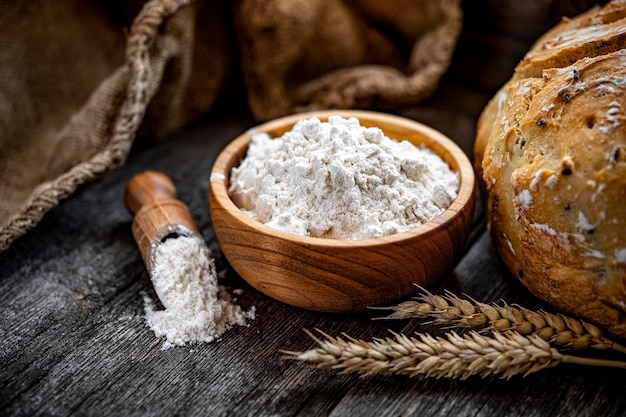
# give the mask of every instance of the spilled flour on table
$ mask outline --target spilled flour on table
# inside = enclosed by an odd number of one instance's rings
[[[278,138],[272,139],[265,133],[253,134],[246,158],[231,173],[229,193],[235,204],[251,217],[276,229],[298,235],[327,238],[344,239],[375,238],[405,231],[427,222],[444,212],[456,198],[459,187],[459,177],[437,154],[427,147],[418,147],[407,141],[397,141],[386,137],[381,129],[373,127],[363,127],[357,118],[345,119],[339,116],[331,116],[326,123],[315,117],[299,120],[291,130]]]
[[[153,253],[151,277],[155,291],[165,310],[157,310],[154,301],[147,295],[144,296],[145,311],[147,324],[157,337],[166,337],[162,349],[194,343],[213,342],[234,325],[247,325],[248,321],[255,319],[255,311],[254,307],[245,313],[239,306],[235,305],[226,291],[220,288],[214,263],[209,250],[199,236],[181,237],[167,239],[156,247]]]

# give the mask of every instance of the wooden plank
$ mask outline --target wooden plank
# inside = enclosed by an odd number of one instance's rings
[[[1,340],[0,407],[5,415],[157,415],[168,414],[201,415],[333,415],[337,416],[448,415],[618,415],[626,405],[619,371],[583,369],[566,365],[527,377],[503,381],[493,378],[457,381],[396,377],[361,378],[325,370],[316,370],[300,363],[282,360],[280,350],[302,350],[315,346],[302,329],[318,328],[334,336],[344,332],[365,340],[388,335],[388,329],[409,334],[415,331],[442,331],[415,321],[372,321],[379,313],[344,315],[323,314],[296,309],[274,301],[253,290],[231,271],[223,279],[229,286],[245,290],[238,302],[245,307],[257,306],[258,318],[248,327],[232,329],[218,343],[163,350],[143,321],[142,292],[150,289],[148,276],[130,232],[130,216],[121,204],[125,183],[144,166],[169,172],[177,182],[180,198],[189,204],[201,230],[215,254],[220,270],[227,266],[212,235],[206,200],[207,173],[219,147],[247,123],[209,124],[142,153],[121,170],[53,210],[37,228],[0,257],[2,264],[0,283],[1,327],[5,336]],[[487,235],[483,233],[451,276],[441,286],[486,301],[506,301],[541,306],[509,275],[494,253]],[[205,138],[224,131],[210,143]]]

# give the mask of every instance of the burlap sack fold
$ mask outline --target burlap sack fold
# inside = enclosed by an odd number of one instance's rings
[[[257,120],[265,120],[300,111],[324,108],[369,108],[379,105],[414,103],[430,95],[447,69],[462,25],[462,14],[459,0],[396,0],[392,1],[362,0],[240,0],[235,8],[234,14],[249,105]]]
[[[125,162],[137,137],[163,137],[211,110],[232,75],[243,74],[245,89],[250,110],[258,121],[310,108],[368,108],[379,103],[415,103],[433,92],[448,66],[461,26],[460,0],[400,0],[389,2],[373,0],[152,0],[105,0],[49,2],[42,0],[19,0],[0,5],[0,148],[0,251],[6,250],[13,241],[36,225],[45,213],[85,185],[99,179]],[[241,65],[241,71],[232,71],[233,56]]]
[[[5,250],[12,241],[34,227],[47,211],[88,183],[100,178],[125,162],[140,126],[145,135],[166,135],[208,111],[226,82],[230,50],[227,28],[218,2],[194,4],[188,0],[157,0],[148,2],[134,20],[125,40],[124,30],[111,16],[116,12],[103,3],[78,1],[49,2],[41,1],[17,2],[6,10],[4,17],[5,26],[0,33],[0,87],[0,251]],[[128,2],[116,6],[130,7]]]

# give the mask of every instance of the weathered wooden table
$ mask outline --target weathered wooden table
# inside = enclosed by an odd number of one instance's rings
[[[0,415],[109,416],[191,415],[196,416],[455,416],[626,416],[626,372],[564,364],[526,377],[453,380],[391,376],[365,378],[312,368],[300,362],[282,360],[281,350],[305,350],[315,345],[302,329],[318,328],[332,335],[346,334],[367,340],[389,335],[388,330],[410,334],[417,330],[441,331],[414,320],[390,321],[372,320],[379,312],[345,315],[310,312],[278,303],[251,288],[229,268],[215,240],[208,209],[207,186],[212,163],[223,146],[254,123],[248,115],[232,111],[229,102],[225,110],[158,145],[136,148],[125,166],[66,201],[47,214],[41,223],[0,255]],[[131,233],[131,216],[122,204],[125,185],[136,173],[146,169],[160,170],[174,178],[180,199],[188,205],[221,270],[227,272],[221,283],[244,290],[237,302],[245,308],[256,306],[257,318],[247,327],[234,328],[218,342],[165,350],[144,323],[142,292],[150,289],[150,281]],[[435,127],[455,139],[470,156],[476,119],[482,107],[507,77],[532,40],[551,23],[547,17],[523,38],[511,28],[509,36],[496,41],[479,10],[466,15],[466,25],[451,69],[436,94],[422,105],[392,111]],[[485,302],[499,301],[549,309],[536,300],[509,274],[493,250],[478,207],[477,222],[465,257],[435,291],[452,290]]]

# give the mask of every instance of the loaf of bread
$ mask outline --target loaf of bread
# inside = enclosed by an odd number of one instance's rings
[[[516,68],[511,80],[490,100],[478,121],[474,155],[490,232],[495,248],[511,272],[535,295],[559,310],[597,324],[620,338],[626,338],[626,48],[626,1],[614,1],[603,7],[597,7],[573,19],[565,19],[539,39]]]

